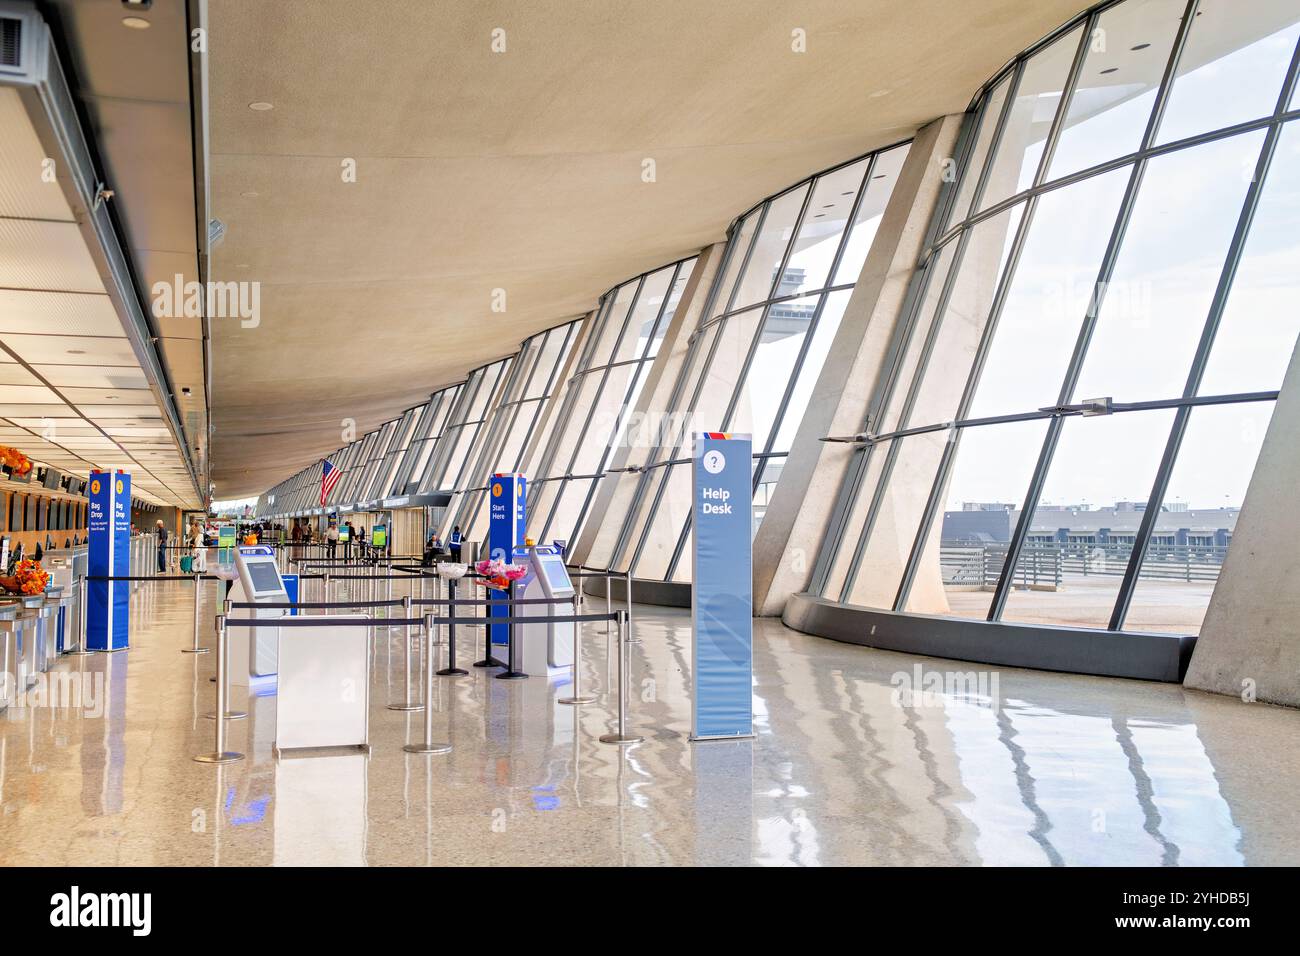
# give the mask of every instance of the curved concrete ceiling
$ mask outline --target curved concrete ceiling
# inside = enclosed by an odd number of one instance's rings
[[[514,350],[522,337],[591,309],[601,293],[621,280],[721,239],[730,220],[755,202],[817,170],[903,138],[936,116],[964,109],[975,90],[1007,60],[1080,10],[1080,0],[914,1],[662,0],[658,2],[399,2],[222,0],[211,5],[211,120],[213,212],[228,228],[213,254],[213,279],[260,282],[260,324],[214,319],[214,474],[220,499],[255,494],[341,445],[344,419],[364,432],[480,364]],[[506,292],[505,315],[491,311],[496,289]],[[791,49],[796,28],[806,35],[806,53]],[[655,181],[642,181],[647,158],[655,161]],[[347,160],[355,160],[355,182],[344,181]]]

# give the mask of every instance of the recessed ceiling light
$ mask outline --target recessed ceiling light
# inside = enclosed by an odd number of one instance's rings
[[[247,263],[240,263],[236,265],[236,268],[243,269],[247,269],[250,265]]]
[[[142,30],[150,28],[151,22],[143,18],[132,16],[122,18],[122,22],[125,27],[138,30]]]
[[[247,198],[254,198],[258,197],[259,193],[255,191],[245,191],[240,193],[241,196]]]
[[[891,93],[892,91],[888,89],[883,89],[872,92],[870,95],[869,93],[869,98],[879,98],[887,95]]]
[[[249,104],[249,109],[256,111],[268,111],[274,108],[273,104],[265,101],[257,101]]]
[[[83,350],[75,349],[67,350],[67,354],[72,355],[83,355],[87,353]]]

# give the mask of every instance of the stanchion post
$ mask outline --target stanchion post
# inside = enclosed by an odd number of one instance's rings
[[[637,644],[642,642],[636,637],[634,624],[633,609],[632,580],[632,572],[630,567],[625,577],[626,595],[627,627],[627,642],[630,644]]]
[[[436,672],[440,676],[468,676],[469,672],[456,666],[456,642],[455,631],[456,605],[456,580],[448,578],[447,582],[448,610],[448,666]]]
[[[323,578],[324,592],[324,602],[327,603],[332,601],[331,579],[330,572],[326,571]]]
[[[182,649],[182,653],[200,654],[209,652],[210,648],[199,646],[201,588],[201,575],[198,571],[193,573],[194,596],[193,619],[193,634],[192,647]]]
[[[424,725],[424,740],[420,743],[404,745],[403,750],[410,753],[435,755],[448,753],[453,749],[449,743],[434,743],[433,738],[433,692],[434,676],[433,653],[431,644],[434,615],[428,614],[424,616],[426,640],[430,642],[426,648],[424,692],[426,705],[424,709],[425,718]]]
[[[226,720],[242,719],[248,717],[245,711],[228,710],[228,689],[229,645],[223,638],[226,630],[226,623],[233,610],[233,602],[227,598],[223,603],[223,614],[217,616],[218,644],[218,661],[216,681],[219,687],[219,698],[224,704],[223,708],[203,715],[208,719],[216,719],[218,713],[223,713]]]
[[[596,697],[588,695],[582,695],[580,685],[582,631],[580,621],[574,621],[574,635],[572,669],[572,692],[571,696],[559,699],[559,703],[569,705],[579,705],[596,701]],[[581,591],[579,587],[575,592],[572,604],[573,616],[578,618],[582,600]]]
[[[80,579],[79,590],[79,608],[80,614],[79,629],[79,643],[76,650],[67,652],[67,656],[90,656],[92,652],[87,648],[88,632],[88,584],[87,575],[83,575]]]
[[[507,630],[507,669],[501,673],[494,675],[496,679],[507,680],[521,680],[526,679],[530,676],[520,668],[518,656],[518,642],[516,638],[516,628],[514,623],[506,624]],[[507,607],[507,615],[513,618],[515,614],[514,595],[514,583],[511,581],[506,592],[508,602]]]
[[[628,663],[624,647],[625,643],[625,626],[626,612],[619,611],[616,618],[618,687],[617,733],[602,735],[599,742],[623,745],[644,741],[644,736],[630,735],[626,732]]]
[[[218,615],[217,620],[217,669],[216,692],[216,712],[224,712],[227,707],[226,653],[227,649],[226,615]],[[216,720],[215,725],[215,748],[213,752],[196,755],[193,759],[197,762],[221,764],[242,760],[245,754],[226,750],[225,720]]]
[[[407,596],[402,598],[404,615],[407,620],[405,627],[405,663],[404,672],[405,694],[404,702],[397,704],[389,704],[387,709],[397,711],[418,711],[424,709],[428,702],[427,696],[425,705],[415,703],[412,698],[412,629],[410,623],[411,598]]]
[[[493,648],[491,637],[491,623],[490,606],[482,605],[483,611],[485,644],[484,645],[484,658],[471,665],[475,667],[507,667],[506,662],[501,661],[492,654]],[[455,604],[450,604],[451,617],[455,615]],[[484,592],[490,597],[490,589]]]

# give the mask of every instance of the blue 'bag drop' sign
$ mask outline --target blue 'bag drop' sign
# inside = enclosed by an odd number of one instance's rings
[[[90,472],[88,487],[88,577],[130,576],[130,527],[131,475],[120,472]],[[129,600],[131,581],[90,580],[88,584],[87,633],[86,644],[88,649],[102,651],[120,650],[128,646]]]
[[[692,619],[694,634],[694,696],[692,712],[693,739],[730,738],[752,736],[752,493],[751,436],[725,433],[697,433],[693,455],[693,522],[694,526]]]

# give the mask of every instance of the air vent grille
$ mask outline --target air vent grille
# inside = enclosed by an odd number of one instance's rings
[[[22,68],[21,55],[22,21],[16,18],[8,17],[0,17],[0,66],[11,68]]]

